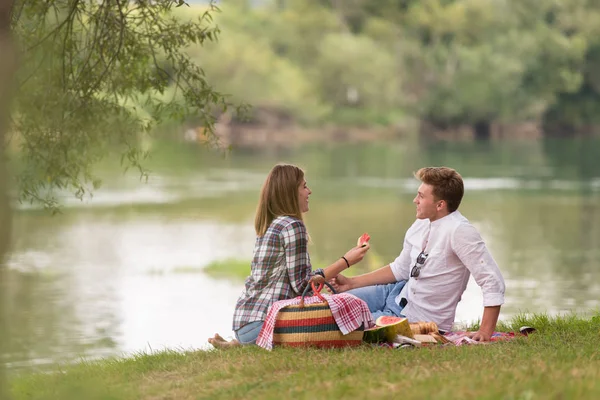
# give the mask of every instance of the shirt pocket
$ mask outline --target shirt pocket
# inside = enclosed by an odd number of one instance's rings
[[[422,270],[428,270],[427,275],[439,274],[447,270],[447,252],[442,249],[435,248],[425,252],[428,254]]]

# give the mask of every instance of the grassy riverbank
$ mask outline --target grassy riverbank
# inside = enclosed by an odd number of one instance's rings
[[[404,399],[439,398],[499,398],[520,399],[565,398],[595,398],[600,396],[600,311],[592,319],[570,316],[551,318],[542,315],[516,318],[503,329],[516,329],[523,325],[535,326],[538,332],[528,337],[491,345],[393,350],[366,346],[355,349],[328,351],[320,350],[276,349],[270,352],[257,348],[248,348],[180,353],[168,351],[122,359],[80,363],[51,374],[31,374],[13,377],[11,383],[14,399],[169,399],[294,398],[298,399],[379,398],[400,397]]]
[[[246,279],[250,272],[251,260],[233,259],[216,260],[205,267],[203,271],[212,277],[242,281]],[[349,276],[353,276],[374,270],[384,266],[382,258],[377,254],[371,250],[360,267],[354,267],[344,271],[344,275]],[[320,268],[326,268],[329,264],[313,260],[312,264],[313,270]]]

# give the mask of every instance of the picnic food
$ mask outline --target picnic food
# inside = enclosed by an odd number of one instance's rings
[[[370,235],[367,233],[363,233],[365,234],[361,235],[359,239],[358,238],[357,246],[362,247],[366,245],[370,239]]]
[[[364,331],[363,341],[370,343],[379,343],[386,342],[390,343],[394,341],[397,335],[407,336],[405,337],[414,338],[407,319],[405,318],[390,316],[379,316],[376,321],[376,327]]]
[[[373,328],[364,331],[363,341],[370,343],[383,343],[387,342],[391,344],[397,335],[395,326],[390,325],[388,326],[377,326]]]
[[[438,332],[434,332],[429,334],[439,343],[445,344],[450,342],[446,337]]]
[[[376,319],[376,325],[381,327],[388,326],[394,326],[396,330],[396,334],[405,336],[413,339],[413,333],[408,322],[407,318],[398,317],[392,316],[381,316]]]
[[[427,334],[417,334],[416,336],[415,334],[415,339],[419,341],[423,344],[429,345],[430,344],[436,344],[439,342],[438,341],[434,336]]]
[[[410,327],[412,331],[412,333],[416,335],[419,334],[428,334],[433,332],[438,333],[439,331],[437,324],[434,322],[417,322],[415,323],[410,323]]]

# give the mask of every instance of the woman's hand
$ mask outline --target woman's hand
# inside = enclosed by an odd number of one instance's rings
[[[360,262],[364,257],[367,251],[368,251],[370,247],[371,246],[367,243],[360,247],[355,247],[348,251],[344,256],[347,259],[350,266],[354,265]]]

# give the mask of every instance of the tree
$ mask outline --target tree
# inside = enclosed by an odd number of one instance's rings
[[[564,90],[558,92],[556,101],[543,113],[544,133],[548,136],[568,136],[592,134],[598,132],[600,105],[600,43],[598,39],[600,32],[600,5],[595,2],[582,3],[578,2],[554,3],[547,13],[547,23],[555,30],[568,37],[578,37],[585,42],[585,57],[581,64],[577,65],[582,75],[582,84],[575,90],[568,91]]]
[[[13,49],[10,33],[10,22],[11,0],[0,0],[0,53],[3,57],[0,57],[0,399],[8,398],[8,390],[4,368],[3,355],[8,351],[9,341],[7,306],[7,275],[4,260],[8,247],[11,228],[10,210],[8,196],[8,180],[4,148],[6,130],[8,123],[10,85],[15,64]]]
[[[219,29],[210,26],[213,12],[218,10],[211,3],[198,20],[182,22],[170,15],[172,8],[185,5],[184,0],[99,0],[0,0],[0,373],[0,399],[8,396],[2,357],[9,343],[6,308],[7,285],[6,270],[2,263],[8,248],[11,227],[10,222],[9,179],[6,167],[6,146],[19,147],[24,161],[18,175],[19,199],[23,201],[39,201],[54,211],[59,206],[55,190],[71,190],[81,198],[100,183],[92,173],[92,165],[111,151],[120,150],[126,165],[136,167],[144,174],[141,162],[145,154],[137,139],[165,119],[184,119],[191,115],[201,120],[209,134],[213,132],[216,108],[226,108],[231,104],[208,84],[201,69],[189,59],[184,50],[189,44],[199,44],[216,39]],[[181,94],[177,102],[162,96],[169,88]],[[9,118],[9,95],[14,85],[16,90],[15,103]],[[11,39],[11,32],[19,38],[18,58]],[[13,80],[17,58],[20,68]]]
[[[275,105],[278,109],[292,113],[298,119],[304,122],[312,122],[328,112],[328,107],[321,102],[316,89],[317,84],[307,76],[306,71],[290,60],[275,53],[267,41],[251,35],[240,33],[226,27],[227,33],[220,38],[219,43],[212,43],[204,48],[196,46],[189,49],[189,54],[192,59],[202,63],[202,67],[210,81],[222,90],[230,94],[234,101],[252,104],[254,108],[266,107],[271,108]],[[246,15],[245,20],[252,20],[252,15]],[[205,50],[210,50],[210,57],[205,56]]]
[[[521,121],[539,118],[545,109],[555,101],[557,93],[577,90],[582,80],[580,67],[583,62],[586,44],[581,36],[568,34],[547,22],[546,17],[556,1],[524,1],[484,2],[476,0],[430,0],[417,3],[410,7],[406,19],[412,39],[416,41],[405,60],[411,76],[409,91],[414,94],[416,111],[422,119],[442,128],[453,127],[466,124],[473,126],[476,136],[484,138],[489,136],[491,123],[497,121]]]
[[[185,51],[188,46],[215,40],[219,31],[212,24],[212,14],[218,9],[211,3],[197,20],[182,21],[171,14],[175,7],[186,5],[183,0],[99,0],[16,0],[12,15],[12,26],[21,43],[21,67],[17,77],[18,93],[13,114],[11,145],[20,148],[23,161],[18,172],[20,201],[37,201],[54,210],[59,206],[57,190],[71,190],[80,198],[101,184],[92,172],[92,166],[110,151],[119,151],[126,166],[134,166],[144,176],[143,160],[146,154],[139,143],[140,135],[149,132],[158,124],[167,119],[183,120],[191,115],[202,122],[210,136],[213,132],[216,111],[230,105],[227,99],[209,85],[201,68],[192,61]]]
[[[379,109],[383,111],[390,111],[399,104],[400,74],[396,61],[390,53],[368,37],[343,33],[339,34],[327,34],[321,41],[315,62],[315,67],[319,72],[317,79],[322,92],[322,98],[338,107],[351,106],[360,106],[367,109]]]

